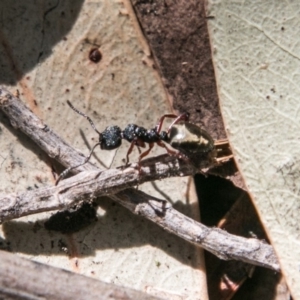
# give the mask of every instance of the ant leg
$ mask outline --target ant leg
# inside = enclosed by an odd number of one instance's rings
[[[141,151],[140,147],[145,147],[145,143],[140,139],[137,137],[135,137],[132,141],[130,146],[127,152],[126,159],[126,166],[128,165],[129,161],[129,156],[131,153],[134,147],[135,146],[139,147],[138,148],[139,153],[141,153]]]
[[[56,187],[60,181],[61,180],[72,170],[85,164],[89,161],[93,152],[96,147],[96,146],[100,145],[100,143],[96,143],[98,144],[95,144],[87,158],[84,161],[84,162],[75,166],[70,167],[65,170],[60,174],[55,183]]]
[[[172,122],[167,131],[167,133],[169,133],[172,127],[176,124],[182,120],[188,122],[189,120],[189,118],[190,114],[188,113],[184,113],[180,115]]]
[[[155,128],[156,132],[159,133],[160,133],[164,119],[167,118],[174,118],[174,119],[178,117],[177,115],[173,114],[166,114],[162,116],[159,121]]]
[[[158,141],[157,143],[159,147],[165,148],[165,149],[170,156],[172,156],[176,157],[180,159],[186,160],[187,157],[185,155],[178,151],[173,150],[167,147],[162,141]]]
[[[134,139],[131,143],[126,155],[126,162],[125,166],[127,166],[129,162],[129,156],[131,153],[133,149],[133,148],[136,144],[136,139]]]
[[[178,151],[172,150],[167,147],[163,142],[159,141],[158,140],[157,145],[163,148],[165,148],[165,149],[170,156],[173,156],[178,153]]]
[[[149,143],[149,148],[141,154],[140,153],[139,160],[140,161],[138,161],[140,165],[140,162],[142,159],[143,158],[149,154],[151,150],[154,146],[154,143]]]
[[[82,116],[86,118],[89,122],[94,130],[101,136],[101,134],[96,128],[91,118],[86,115],[78,110],[73,106],[69,100],[67,100],[67,103],[70,107],[72,109],[77,113]]]
[[[172,150],[166,146],[163,142],[160,141],[156,143],[161,147],[165,148],[168,154],[171,156],[175,157],[188,163],[191,163],[190,158],[188,157],[184,154],[179,151]]]
[[[140,175],[141,172],[141,162],[142,158],[143,158],[148,155],[153,147],[154,147],[154,143],[149,143],[149,148],[147,150],[140,154],[138,162],[138,171]]]
[[[142,152],[140,146],[137,145],[138,151],[140,155]]]

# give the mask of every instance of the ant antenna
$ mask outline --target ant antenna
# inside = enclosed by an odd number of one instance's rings
[[[79,164],[75,166],[70,167],[65,170],[60,174],[55,183],[56,187],[60,181],[61,180],[72,170],[85,164],[89,161],[93,152],[96,147],[97,146],[101,144],[102,143],[98,143],[94,145],[91,151],[88,156],[84,161],[84,162]]]
[[[162,116],[159,121],[155,128],[156,132],[159,133],[160,133],[164,119],[167,118],[177,118],[177,115],[171,114],[166,114]]]
[[[86,115],[78,110],[73,106],[69,100],[67,100],[67,103],[70,107],[72,109],[77,113],[82,116],[86,118],[89,122],[94,130],[100,135],[98,136],[102,136],[102,135],[96,128],[91,118]]]
[[[90,159],[93,152],[96,147],[96,146],[100,145],[101,146],[102,137],[102,133],[99,132],[96,128],[91,118],[86,115],[78,110],[73,106],[69,100],[67,100],[67,104],[71,107],[70,108],[80,115],[86,118],[89,122],[91,126],[99,135],[99,143],[95,144],[90,152],[88,156],[84,161],[84,162],[79,164],[75,166],[70,167],[63,171],[59,176],[55,183],[55,185],[58,185],[59,181],[65,177],[70,171],[87,163]]]

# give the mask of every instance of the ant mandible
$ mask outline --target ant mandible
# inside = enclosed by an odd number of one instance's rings
[[[178,152],[170,149],[164,144],[164,142],[172,144],[173,137],[174,133],[170,138],[169,133],[173,126],[181,121],[185,124],[189,118],[189,114],[185,113],[178,116],[173,114],[166,114],[161,117],[157,125],[153,128],[149,130],[135,124],[128,124],[122,132],[119,126],[107,126],[103,132],[99,132],[96,128],[91,118],[78,110],[67,99],[67,103],[74,111],[88,120],[92,128],[99,134],[99,142],[94,145],[88,156],[83,163],[68,168],[62,172],[56,181],[56,185],[72,170],[88,162],[95,148],[99,145],[102,150],[112,150],[120,147],[122,143],[122,139],[124,139],[131,143],[127,152],[126,159],[126,166],[129,162],[129,157],[135,145],[136,146],[144,148],[148,143],[150,147],[139,155],[138,165],[144,157],[148,155],[156,143],[158,146],[165,148],[168,154],[178,156]],[[173,118],[175,119],[169,127],[167,131],[160,131],[165,118]],[[175,149],[176,147],[176,140],[175,142]]]

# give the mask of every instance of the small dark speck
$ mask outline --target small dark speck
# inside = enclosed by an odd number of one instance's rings
[[[186,257],[190,260],[191,260],[191,256]]]
[[[67,37],[64,37],[63,40],[66,41],[67,41]]]
[[[58,242],[58,246],[61,248],[67,248],[67,245],[61,238]]]
[[[26,79],[29,80],[30,80],[30,76],[27,76]]]
[[[271,88],[271,90],[274,94],[276,92],[275,89],[276,88]]]
[[[65,90],[66,94],[67,93],[71,91],[68,89]]]
[[[37,176],[39,175],[35,176],[36,180],[40,183],[44,182],[43,181],[41,177],[42,176]]]
[[[115,74],[113,73],[111,75],[113,81],[115,77]]]
[[[41,248],[45,249],[44,248],[44,246],[41,242],[40,244]]]
[[[51,247],[53,250],[54,246],[54,241],[52,239],[51,243]]]
[[[270,97],[269,94],[268,96],[267,94],[266,99],[268,99],[269,101]]]
[[[89,58],[92,62],[97,63],[102,59],[102,55],[98,48],[95,48],[91,49],[91,50],[89,54]]]
[[[63,10],[61,13],[62,18],[63,17],[65,16],[65,12]]]
[[[96,273],[93,271],[91,271],[91,274],[94,275]]]
[[[171,245],[170,244],[166,245],[169,247],[167,248],[171,248]]]
[[[36,188],[39,188],[37,184],[34,184],[35,189]]]
[[[38,105],[36,100],[34,98],[34,101],[33,101],[36,107]]]
[[[286,29],[283,27],[281,27],[281,31],[284,31]]]
[[[79,87],[82,89],[80,90],[84,90],[84,86]]]
[[[201,113],[201,109],[196,109],[197,114],[198,113]]]
[[[50,107],[48,107],[48,109],[50,112],[52,108]]]

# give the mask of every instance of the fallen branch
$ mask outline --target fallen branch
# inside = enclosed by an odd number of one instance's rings
[[[93,170],[93,172],[85,172],[66,180],[62,181],[58,187],[45,188],[19,194],[4,195],[0,201],[0,219],[5,220],[42,211],[66,207],[88,197],[92,198],[101,195],[109,194],[110,198],[124,206],[134,213],[139,214],[152,221],[166,230],[175,234],[186,240],[202,247],[213,253],[220,258],[226,260],[235,259],[279,271],[279,265],[273,249],[270,245],[255,239],[248,239],[232,235],[216,228],[209,228],[185,216],[174,209],[164,200],[157,199],[135,190],[126,188],[145,181],[159,179],[168,176],[183,176],[196,174],[197,170],[188,164],[164,155],[157,162],[157,158],[144,161],[141,175],[133,168],[128,168],[124,170],[114,170],[102,171],[92,164],[88,163],[73,171],[77,173],[84,170]],[[0,88],[0,108],[9,118],[13,126],[20,129],[41,147],[47,153],[66,167],[82,163],[85,157],[66,143],[36,116],[17,98],[2,88]],[[209,167],[211,162],[203,161],[201,167]],[[35,201],[31,196],[29,203],[28,192],[32,196],[36,195]],[[42,206],[41,202],[47,203],[48,207]]]
[[[0,299],[59,299],[63,300],[78,299],[84,299],[121,300],[140,299],[144,300],[157,299],[156,297],[128,288],[118,286],[114,284],[108,283],[53,267],[19,257],[16,255],[4,251],[0,251],[1,262],[0,267]],[[19,275],[26,274],[26,276]]]
[[[46,211],[57,210],[64,209],[84,200],[107,195],[115,194],[122,190],[130,188],[147,181],[152,181],[172,176],[178,176],[183,173],[186,175],[195,173],[194,167],[184,162],[181,162],[167,155],[163,155],[158,163],[152,158],[143,162],[140,174],[134,167],[129,167],[123,170],[119,169],[100,170],[84,171],[70,178],[64,180],[57,186],[44,187],[37,189],[24,192],[0,195],[0,223],[24,216]],[[140,192],[135,195],[138,196]]]

